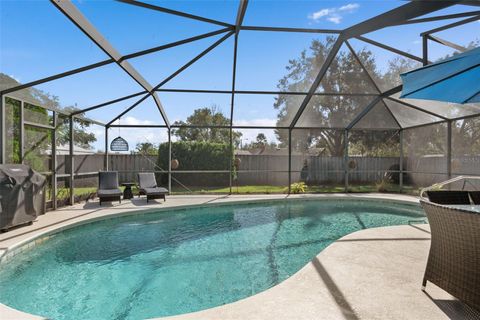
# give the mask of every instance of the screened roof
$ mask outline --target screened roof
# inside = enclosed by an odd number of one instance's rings
[[[2,73],[1,96],[29,97],[33,87],[58,97],[58,106],[73,106],[76,111],[72,115],[92,118],[110,127],[122,125],[121,120],[129,117],[136,120],[123,125],[168,127],[184,125],[186,119],[199,107],[213,106],[229,119],[231,128],[322,128],[375,130],[400,129],[480,115],[480,104],[465,105],[399,98],[401,91],[400,74],[478,45],[480,30],[480,4],[475,1],[339,1],[331,2],[315,1],[202,1],[188,2],[174,1],[53,1],[47,2],[1,2]],[[9,78],[17,81],[2,81]]]

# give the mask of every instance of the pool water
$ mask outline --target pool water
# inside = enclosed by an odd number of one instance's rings
[[[54,237],[0,265],[0,302],[16,309],[54,319],[139,319],[172,315],[196,311],[236,301],[263,291],[286,279],[300,269],[322,250],[337,239],[354,231],[373,227],[404,224],[425,220],[419,205],[366,200],[338,200],[280,201],[192,208],[159,212],[100,221],[77,227],[58,233]]]

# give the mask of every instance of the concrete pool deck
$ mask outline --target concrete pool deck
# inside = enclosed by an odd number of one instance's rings
[[[480,319],[480,315],[429,282],[425,294],[420,288],[430,243],[430,236],[428,224],[365,229],[348,235],[336,241],[320,253],[307,265],[287,280],[261,293],[233,303],[189,314],[174,316],[167,319],[450,319]],[[25,243],[34,244],[40,242],[46,233],[110,216],[116,216],[141,210],[179,207],[191,205],[259,200],[317,198],[370,198],[418,202],[418,198],[402,195],[380,194],[322,194],[318,195],[237,195],[227,196],[209,195],[169,196],[166,202],[160,201],[146,203],[145,199],[135,199],[118,204],[99,206],[97,202],[84,203],[50,212],[40,217],[33,225],[19,228],[0,235],[0,255],[6,260],[26,248]],[[0,319],[43,319],[37,316],[29,315],[0,304]]]

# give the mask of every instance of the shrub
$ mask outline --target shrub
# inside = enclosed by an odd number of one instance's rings
[[[232,152],[229,144],[225,143],[199,142],[193,141],[180,141],[172,143],[172,159],[178,159],[179,165],[177,170],[181,171],[188,170],[229,170]],[[173,170],[173,176],[187,186],[225,186],[229,184],[229,173],[222,174],[218,173],[203,174],[201,173],[175,174],[175,170]],[[159,145],[159,154],[157,164],[162,170],[168,170],[168,143],[164,143]],[[164,173],[160,179],[165,184],[167,177]]]
[[[305,193],[307,190],[307,185],[303,182],[297,182],[299,183],[295,183],[291,184],[290,188],[290,192],[294,194]]]

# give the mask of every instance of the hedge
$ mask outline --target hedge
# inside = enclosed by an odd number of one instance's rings
[[[217,174],[219,173],[203,174],[179,173],[175,175],[175,171],[194,170],[229,170],[232,152],[228,143],[197,142],[193,141],[179,141],[177,142],[172,142],[172,159],[177,159],[179,163],[179,167],[173,171],[173,176],[186,186],[200,187],[205,186],[227,186],[229,183],[229,173]],[[158,165],[162,168],[168,169],[168,151],[169,153],[168,143],[162,143],[159,147]],[[162,175],[162,183],[166,179],[165,175]],[[174,180],[171,185],[175,185]]]

